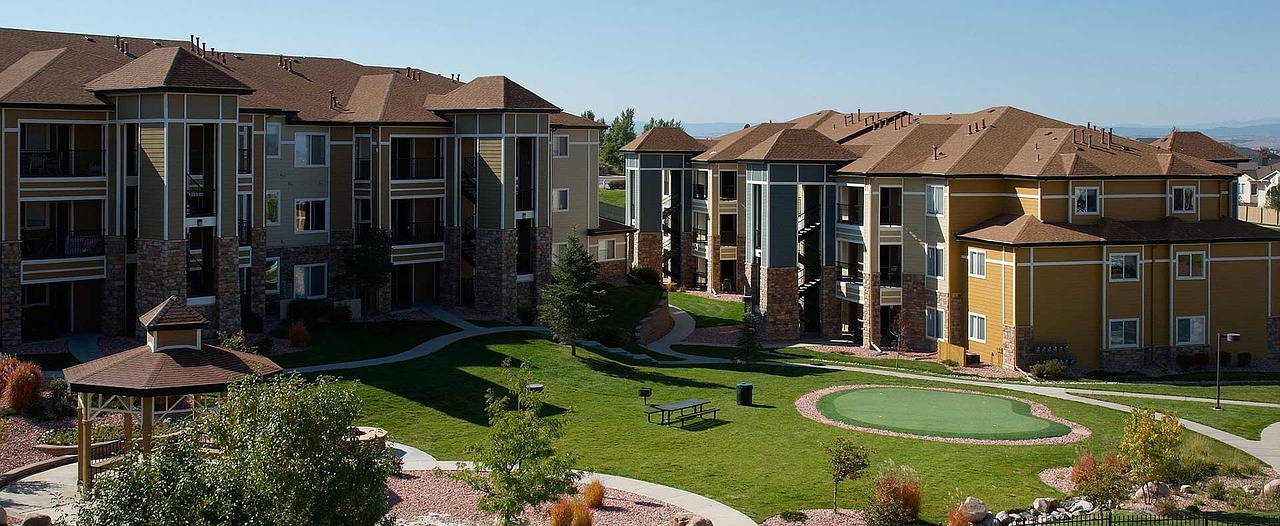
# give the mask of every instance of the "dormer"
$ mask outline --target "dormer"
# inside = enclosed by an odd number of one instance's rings
[[[140,317],[139,321],[147,331],[147,346],[154,352],[172,349],[202,349],[202,331],[207,328],[208,322],[200,313],[175,296],[171,296],[162,303]]]

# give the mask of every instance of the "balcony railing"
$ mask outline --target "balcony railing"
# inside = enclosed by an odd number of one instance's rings
[[[52,150],[20,150],[20,174],[25,177],[96,177],[105,175],[105,150],[72,149],[56,149]]]
[[[253,171],[252,163],[253,164],[252,150],[247,148],[238,148],[236,154],[236,158],[237,174],[251,174]]]
[[[409,244],[438,243],[443,241],[443,230],[441,221],[424,221],[395,225],[391,228],[390,233],[392,244]]]
[[[705,229],[701,229],[695,228],[693,231],[694,235],[695,233],[694,240],[695,243],[706,243],[708,240],[708,231]]]
[[[104,231],[100,229],[63,230],[47,229],[23,229],[21,233],[21,250],[23,259],[43,259],[66,258],[100,256],[104,255]]]
[[[705,184],[695,183],[693,186],[693,194],[691,198],[701,200],[707,200],[707,189]]]
[[[737,246],[737,231],[727,231],[723,230],[719,232],[720,246]]]
[[[445,173],[444,166],[445,157],[430,157],[412,158],[406,157],[393,159],[392,179],[400,180],[442,179]]]
[[[518,189],[516,191],[516,200],[517,210],[520,211],[532,210],[534,201],[534,193],[533,189]]]
[[[187,179],[186,206],[187,217],[208,217],[216,215],[218,205],[214,188],[207,186],[204,181],[195,179],[188,174]]]
[[[250,220],[239,220],[237,223],[237,233],[239,241],[239,246],[252,246],[252,225]]]
[[[354,176],[356,180],[370,180],[372,177],[372,159],[367,157],[356,158],[355,172]]]
[[[857,225],[862,225],[863,221],[863,214],[861,205],[853,205],[846,203],[837,203],[837,222],[842,224]]]
[[[890,269],[882,269],[880,275],[880,286],[887,287],[902,287],[902,275],[900,270]]]

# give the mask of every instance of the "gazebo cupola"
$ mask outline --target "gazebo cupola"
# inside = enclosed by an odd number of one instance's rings
[[[140,317],[139,321],[147,330],[147,346],[154,352],[172,349],[200,349],[202,345],[203,330],[207,328],[208,322],[200,313],[175,296],[171,296],[165,301]]]

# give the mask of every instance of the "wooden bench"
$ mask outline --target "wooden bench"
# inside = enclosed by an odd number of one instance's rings
[[[705,415],[710,414],[712,419],[716,419],[719,408],[714,408],[714,407],[678,416],[677,419],[680,423],[680,427],[683,428],[686,421],[690,420],[696,417],[698,418],[705,419]]]

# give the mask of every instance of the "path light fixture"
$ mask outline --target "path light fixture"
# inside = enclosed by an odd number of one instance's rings
[[[544,392],[544,385],[539,383],[531,384],[526,386],[526,389],[531,392],[540,393]]]
[[[638,396],[642,397],[647,406],[647,400],[652,394],[652,389],[648,387],[642,387],[638,389]]]
[[[1221,375],[1222,359],[1221,348],[1223,339],[1229,342],[1237,342],[1241,340],[1241,335],[1238,333],[1229,332],[1225,333],[1218,333],[1217,342],[1217,347],[1214,359],[1216,363],[1215,386],[1216,384],[1216,399],[1215,410],[1221,410]]]

